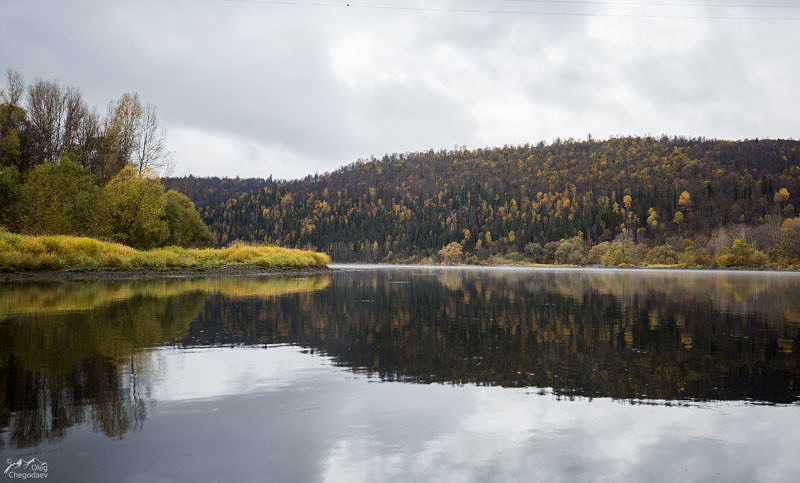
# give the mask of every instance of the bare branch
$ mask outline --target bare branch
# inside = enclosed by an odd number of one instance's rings
[[[156,171],[168,166],[169,162],[169,154],[166,147],[166,133],[164,129],[160,127],[156,107],[151,104],[147,104],[142,115],[138,130],[136,158],[134,164],[140,174],[144,174],[145,171],[150,170]]]
[[[24,93],[25,87],[23,79],[20,73],[9,68],[7,71],[7,84],[6,88],[2,90],[2,98],[4,103],[13,106],[18,106],[21,99]]]
[[[65,111],[63,143],[63,150],[74,151],[78,142],[78,134],[83,120],[89,113],[88,106],[82,98],[80,93],[76,88],[68,87],[64,93]]]
[[[57,162],[62,147],[63,137],[63,127],[66,104],[66,94],[57,82],[39,80],[28,88],[28,119],[34,150],[33,154],[35,162],[40,162],[46,160]]]

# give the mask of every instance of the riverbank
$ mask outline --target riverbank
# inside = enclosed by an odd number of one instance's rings
[[[235,244],[221,249],[189,249],[177,247],[166,247],[147,250],[139,250],[120,244],[90,238],[66,236],[29,236],[0,231],[0,280],[48,278],[69,279],[78,279],[70,277],[105,278],[130,278],[135,275],[139,278],[166,276],[213,275],[264,274],[274,271],[324,269],[331,260],[323,253],[270,246]]]
[[[330,272],[331,268],[285,269],[273,269],[239,265],[239,266],[217,267],[191,270],[187,269],[177,270],[144,270],[132,271],[128,270],[84,271],[70,270],[19,272],[0,272],[0,283],[17,282],[103,281],[116,280],[140,280],[173,279],[218,278],[240,277],[247,278],[272,277],[285,276],[304,276]]]

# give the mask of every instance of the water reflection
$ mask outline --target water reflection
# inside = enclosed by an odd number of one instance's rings
[[[0,319],[29,314],[39,317],[61,312],[84,312],[118,302],[122,302],[139,297],[161,298],[172,297],[191,293],[220,294],[234,299],[253,297],[267,298],[273,296],[324,289],[330,283],[327,274],[309,277],[251,278],[246,277],[228,278],[170,278],[155,280],[136,280],[24,284],[26,283],[0,285]]]
[[[91,432],[88,426],[77,426],[56,446],[31,449],[23,455],[39,455],[51,465],[51,479],[58,481],[319,481],[597,481],[794,481],[799,469],[800,436],[795,429],[800,422],[799,406],[772,406],[722,402],[676,407],[620,404],[609,399],[557,400],[530,394],[530,390],[469,385],[455,387],[442,384],[380,383],[376,377],[353,373],[348,368],[331,366],[329,357],[309,354],[297,346],[235,347],[178,349],[169,346],[155,351],[154,357],[166,370],[163,378],[154,382],[152,397],[158,400],[142,431],[112,442]],[[194,380],[179,388],[186,375]],[[200,371],[208,376],[198,385]]]
[[[202,311],[208,298],[216,294],[229,300],[266,299],[281,295],[323,289],[330,280],[324,275],[304,278],[258,278],[145,280],[79,283],[23,284],[4,287],[0,293],[0,427],[7,428],[7,434],[0,436],[0,447],[8,440],[15,447],[35,446],[43,441],[53,441],[64,437],[68,428],[77,424],[90,423],[94,428],[110,437],[119,437],[140,427],[146,416],[152,378],[158,375],[152,368],[149,348],[171,342],[186,336],[190,324]]]
[[[62,439],[70,427],[86,423],[102,434],[117,438],[141,427],[153,401],[179,401],[223,397],[272,389],[277,375],[303,369],[293,362],[280,363],[259,376],[245,370],[263,349],[254,348],[246,357],[235,351],[197,352],[197,346],[292,344],[329,356],[334,364],[384,380],[525,387],[527,392],[547,391],[563,398],[583,397],[672,404],[676,402],[722,400],[793,404],[800,396],[800,277],[792,274],[562,270],[450,270],[418,269],[350,271],[300,278],[240,278],[13,285],[0,288],[0,424],[5,429],[0,442],[19,448]],[[190,353],[192,364],[179,362]]]
[[[403,270],[339,274],[326,292],[265,302],[254,300],[244,304],[213,297],[191,328],[184,344],[259,343],[290,343],[318,349],[335,357],[339,364],[377,374],[386,380],[468,383],[522,387],[552,388],[556,395],[657,400],[751,400],[778,403],[794,403],[800,393],[800,358],[797,350],[800,280],[797,276],[687,273],[681,272],[539,271],[481,271],[453,270],[428,272]]]

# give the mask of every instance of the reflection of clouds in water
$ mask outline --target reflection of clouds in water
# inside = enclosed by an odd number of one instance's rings
[[[164,348],[153,352],[153,364],[163,371],[152,384],[156,403],[142,433],[130,433],[120,440],[86,449],[88,429],[76,428],[47,459],[67,480],[86,481],[94,468],[76,455],[88,454],[121,481],[469,481],[666,481],[709,480],[784,481],[800,472],[800,433],[794,430],[800,423],[800,406],[756,406],[733,402],[676,407],[625,404],[605,399],[560,399],[534,390],[468,385],[418,384],[386,382],[333,365],[330,358],[312,355],[295,346],[225,347],[184,350]]]
[[[159,376],[152,389],[152,398],[158,401],[183,401],[195,399],[204,399],[252,393],[258,391],[279,390],[296,383],[300,379],[311,376],[313,372],[331,366],[327,358],[299,353],[299,348],[286,346],[253,347],[190,349],[186,350],[165,348],[153,352],[153,371]]]
[[[800,437],[784,428],[800,425],[799,407],[747,406],[731,403],[687,407],[633,406],[602,400],[557,400],[549,396],[526,395],[524,390],[479,387],[424,386],[430,389],[428,397],[439,398],[448,423],[425,425],[422,445],[406,445],[394,435],[392,427],[402,425],[403,419],[377,421],[377,426],[365,425],[370,431],[336,440],[325,459],[325,481],[406,481],[425,476],[424,481],[501,481],[522,479],[536,481],[608,480],[612,481],[645,480],[672,481],[703,479],[778,481],[800,470],[795,454],[800,450]],[[389,404],[413,420],[417,393],[407,385],[400,385],[403,389],[389,402],[379,395],[360,398],[340,420],[369,416],[371,406]]]

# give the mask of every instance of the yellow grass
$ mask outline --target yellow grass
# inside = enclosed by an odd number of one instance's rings
[[[15,272],[45,270],[147,270],[199,269],[238,266],[254,266],[262,268],[289,269],[324,268],[331,260],[323,253],[269,246],[250,245],[239,243],[220,249],[188,249],[177,247],[166,247],[143,251],[119,244],[88,238],[59,235],[49,236],[31,236],[15,234],[0,230],[0,272]]]

